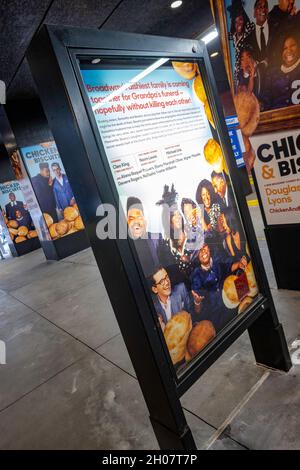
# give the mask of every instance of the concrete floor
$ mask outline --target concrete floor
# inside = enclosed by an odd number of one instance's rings
[[[7,349],[7,365],[0,365],[0,449],[158,449],[157,443],[148,418],[148,413],[92,252],[88,249],[59,262],[46,262],[41,250],[17,259],[11,259],[0,262],[0,340],[5,341]],[[300,449],[300,367],[295,364],[288,374],[270,371],[256,365],[246,331],[183,397],[182,403],[199,449]],[[295,340],[300,337],[300,292],[277,290],[263,232],[259,209],[252,206],[251,211],[275,303],[290,346],[295,346]],[[299,354],[293,348],[294,356]]]

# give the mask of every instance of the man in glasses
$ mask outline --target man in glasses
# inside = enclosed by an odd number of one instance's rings
[[[193,315],[200,312],[201,302],[201,298],[197,293],[192,291],[193,301],[186,288],[184,283],[177,284],[172,288],[171,282],[168,274],[165,268],[161,266],[158,266],[153,273],[150,280],[151,282],[151,288],[153,295],[153,301],[163,331],[164,330],[166,323],[170,320],[171,316],[183,310]]]

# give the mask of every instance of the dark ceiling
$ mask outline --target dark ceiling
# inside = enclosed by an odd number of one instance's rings
[[[183,0],[182,6],[177,9],[170,9],[171,0],[0,0],[0,79],[5,81],[8,91],[7,96],[9,100],[32,98],[36,96],[36,91],[25,56],[30,40],[43,23],[131,32],[187,38],[194,38],[207,29],[213,23],[209,0]]]

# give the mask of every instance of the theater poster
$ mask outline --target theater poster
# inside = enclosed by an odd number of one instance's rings
[[[31,183],[51,237],[54,240],[84,229],[83,221],[81,217],[67,176],[64,169],[61,159],[54,141],[50,141],[27,147],[23,147],[21,150],[26,168],[31,180]]]
[[[2,214],[10,236],[14,244],[23,244],[30,240],[38,237],[37,233],[32,220],[26,203],[18,181],[12,181],[0,184],[0,203]]]
[[[100,66],[81,65],[81,72],[86,92],[106,153],[107,158],[128,224],[128,235],[133,239],[153,303],[157,323],[161,328],[172,361],[178,374],[232,321],[244,313],[255,300],[258,290],[244,232],[237,209],[227,168],[198,66],[194,63],[172,62],[165,58],[154,62],[149,59],[132,65],[129,60],[102,58]],[[97,236],[102,236],[99,229]]]
[[[257,182],[264,211],[268,225],[289,224],[300,223],[300,131],[290,131],[273,133],[263,136],[253,136],[252,140],[257,156],[254,168]]]

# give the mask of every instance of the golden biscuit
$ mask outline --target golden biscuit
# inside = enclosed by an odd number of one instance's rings
[[[190,332],[192,328],[192,323],[190,314],[185,311],[181,311],[171,317],[171,318],[167,323],[164,331],[164,335],[165,339],[171,358],[173,365],[179,362],[185,358],[186,350],[186,345]]]
[[[78,230],[83,230],[84,228],[84,226],[81,216],[78,216],[75,220],[75,222],[74,227]]]
[[[241,302],[239,306],[238,311],[239,314],[245,311],[248,307],[253,301],[253,298],[249,296],[246,296]]]
[[[20,226],[18,229],[18,235],[21,236],[26,237],[28,233],[28,228],[25,226]]]
[[[16,242],[14,243],[21,243],[27,240],[27,238],[23,236],[19,236],[17,237],[16,237],[14,241]]]
[[[204,108],[206,115],[207,118],[211,125],[215,128],[215,126],[211,110],[208,100],[205,100],[204,104]]]
[[[232,308],[236,307],[239,303],[239,299],[237,291],[235,284],[235,280],[239,277],[235,275],[230,275],[225,279],[223,287],[223,293],[225,296],[227,300],[229,305],[227,305],[227,307]],[[228,306],[231,305],[230,307]]]
[[[222,150],[218,142],[212,138],[207,141],[207,142],[204,147],[204,155],[207,162],[212,166],[214,171],[218,173],[221,173],[224,169],[224,158]]]
[[[31,239],[34,238],[38,237],[37,231],[35,230],[30,230],[27,235],[27,237]]]
[[[7,226],[14,229],[18,228],[18,222],[15,220],[9,220],[7,225],[9,225]]]
[[[74,221],[79,215],[79,214],[78,210],[74,207],[69,206],[64,209],[64,219],[69,222]]]
[[[54,223],[56,224],[52,224],[49,228],[49,232],[52,239],[54,239],[58,237],[58,233],[56,231],[56,225],[58,224]]]
[[[56,225],[55,229],[58,235],[61,236],[65,235],[67,233],[69,229],[69,225],[67,221],[65,220],[60,220]]]
[[[8,229],[10,234],[13,236],[17,236],[18,234],[18,230],[14,228],[10,228]]]
[[[172,64],[175,71],[182,77],[189,80],[194,78],[198,70],[197,64],[190,62],[182,62],[172,61]]]
[[[247,136],[251,136],[255,130],[258,124],[260,117],[260,110],[259,103],[257,99],[254,94],[246,91],[242,91],[234,96],[234,102],[236,109],[241,129],[243,135]]]
[[[194,357],[198,353],[216,336],[216,332],[212,322],[207,320],[203,320],[196,324],[192,329],[189,336],[187,343],[187,350],[190,358]]]
[[[203,104],[207,99],[206,93],[205,91],[203,82],[200,74],[195,77],[193,84],[194,91],[196,95]]]
[[[49,228],[53,223],[53,218],[47,213],[43,213],[44,218],[47,226]]]

